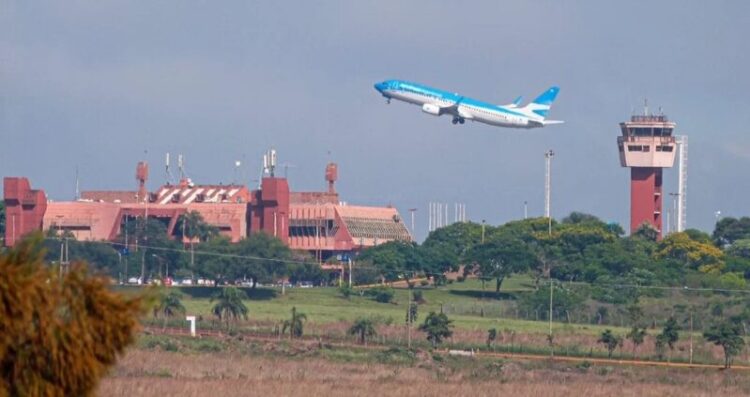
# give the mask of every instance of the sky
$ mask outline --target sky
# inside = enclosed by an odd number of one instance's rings
[[[395,205],[406,218],[409,208],[417,208],[417,239],[426,237],[428,202],[465,203],[468,220],[498,224],[523,217],[524,201],[531,217],[544,213],[544,152],[552,148],[552,214],[557,218],[578,210],[627,226],[629,222],[629,170],[620,167],[617,149],[618,123],[641,111],[646,97],[652,112],[660,109],[678,124],[676,134],[689,136],[687,226],[711,231],[717,216],[749,216],[750,122],[750,52],[747,43],[750,2],[742,1],[361,1],[271,2],[236,1],[79,1],[53,2],[1,0],[0,5],[0,176],[25,176],[55,201],[74,198],[77,168],[81,190],[134,189],[135,162],[145,159],[151,164],[150,189],[165,183],[164,154],[184,154],[187,174],[197,183],[257,182],[263,153],[273,146],[294,190],[324,190],[324,167],[330,160],[339,163],[338,191],[349,204]],[[426,115],[416,106],[394,102],[389,105],[372,87],[375,82],[393,78],[415,81],[492,103],[507,104],[520,94],[528,101],[553,84],[562,88],[549,116],[566,123],[535,130],[504,129],[476,123],[454,126],[449,118]],[[677,192],[677,166],[665,172],[665,192]]]

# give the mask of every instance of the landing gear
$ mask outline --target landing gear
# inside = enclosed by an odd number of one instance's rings
[[[391,98],[387,98],[386,101],[387,104],[390,104],[391,102]]]
[[[461,117],[454,117],[452,120],[452,124],[456,125],[457,124],[463,124],[465,123],[465,119]]]

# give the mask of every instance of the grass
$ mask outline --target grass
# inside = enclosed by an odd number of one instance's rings
[[[154,338],[162,343],[179,346],[178,352],[165,351],[158,347],[130,349],[107,378],[102,381],[97,392],[101,396],[118,395],[161,396],[246,395],[365,396],[477,395],[550,396],[585,395],[589,397],[612,396],[669,396],[746,395],[750,392],[750,381],[744,373],[728,371],[603,366],[587,363],[554,363],[546,361],[512,362],[500,360],[433,355],[428,352],[393,349],[385,351],[369,351],[354,349],[339,350],[315,347],[290,351],[290,347],[262,345],[236,340],[222,342],[220,351],[201,352],[190,338],[172,338],[149,337],[141,343],[145,346]]]
[[[408,297],[408,289],[396,289],[393,303],[379,303],[356,294],[348,300],[340,296],[337,288],[325,287],[323,288],[288,288],[285,295],[277,294],[276,298],[252,300],[247,302],[251,318],[260,321],[280,321],[287,318],[292,307],[306,314],[309,322],[316,324],[327,324],[343,322],[349,323],[361,316],[368,316],[382,319],[393,324],[400,324],[404,322]],[[531,286],[531,279],[523,276],[516,276],[506,280],[500,293],[507,299],[503,300],[489,298],[494,292],[494,283],[486,283],[487,299],[476,298],[482,294],[481,282],[477,280],[469,280],[460,283],[456,282],[444,287],[422,289],[426,303],[419,306],[420,318],[424,318],[428,312],[444,310],[454,322],[454,326],[458,329],[486,332],[489,328],[511,329],[519,333],[547,333],[549,326],[547,322],[491,317],[489,313],[498,313],[500,309],[509,306],[508,299],[514,299],[515,293],[529,290]],[[581,324],[556,323],[552,326],[559,331],[598,335],[606,328],[617,329],[616,327]],[[209,299],[195,298],[186,298],[183,302],[190,314],[201,315],[206,318],[210,317],[212,304]]]

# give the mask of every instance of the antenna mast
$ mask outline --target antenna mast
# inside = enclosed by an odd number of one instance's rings
[[[678,232],[684,231],[686,227],[686,213],[688,165],[688,135],[682,135],[677,138],[679,159],[678,168],[679,173],[678,186],[678,195],[677,216],[676,223]]]

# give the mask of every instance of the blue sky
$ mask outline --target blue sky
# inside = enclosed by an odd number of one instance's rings
[[[145,157],[151,164],[151,189],[164,182],[163,157],[165,152],[185,154],[188,174],[198,183],[231,182],[236,159],[244,162],[240,173],[249,183],[258,176],[262,153],[272,146],[278,150],[281,163],[289,163],[289,179],[295,190],[324,189],[323,170],[328,160],[339,162],[341,197],[349,203],[396,205],[405,216],[408,208],[417,207],[418,238],[425,236],[428,201],[465,202],[469,219],[498,223],[520,218],[527,200],[531,216],[543,213],[544,151],[553,148],[553,214],[559,216],[578,209],[627,226],[629,214],[629,172],[619,166],[616,144],[619,126],[647,97],[652,111],[661,108],[690,139],[687,226],[711,230],[717,209],[727,216],[749,215],[750,177],[749,99],[748,2],[620,1],[488,1],[466,2],[421,1],[221,2],[196,1],[120,2],[63,2],[3,1],[0,8],[0,175],[24,175],[58,201],[74,197],[76,166],[84,189],[133,189],[135,163]],[[508,130],[473,123],[454,127],[448,119],[425,115],[416,107],[400,103],[385,104],[371,84],[389,78],[413,80],[501,105],[522,94],[528,100],[555,83],[562,89],[550,115],[567,123],[539,130]],[[665,173],[665,191],[676,191],[676,168]]]

